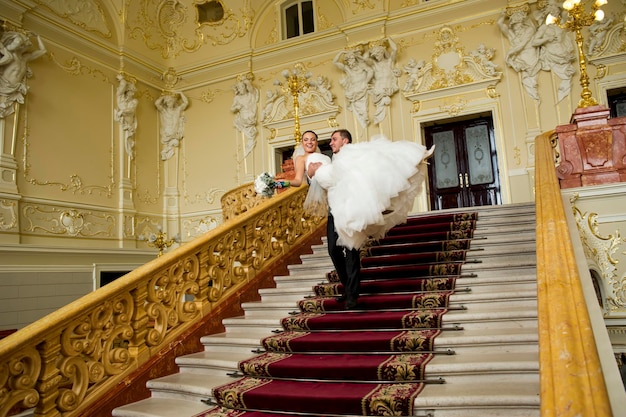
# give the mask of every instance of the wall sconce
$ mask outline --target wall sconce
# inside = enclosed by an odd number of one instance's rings
[[[139,240],[143,241],[147,241],[148,246],[157,248],[159,257],[163,255],[164,250],[170,247],[175,243],[180,243],[180,237],[178,234],[171,239],[167,239],[167,234],[164,232],[162,232],[162,226],[158,225],[158,231],[156,234],[152,233],[147,238],[143,234],[139,236]]]

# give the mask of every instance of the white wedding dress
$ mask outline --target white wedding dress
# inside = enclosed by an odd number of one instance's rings
[[[393,226],[404,223],[424,180],[424,164],[420,163],[432,153],[433,149],[428,150],[422,145],[407,141],[391,141],[378,135],[368,142],[344,145],[338,153],[334,155],[331,164],[329,158],[319,154],[311,154],[307,157],[306,168],[312,162],[323,162],[313,178],[304,207],[308,213],[320,216],[327,201],[333,216],[339,238],[338,244],[350,248],[360,248],[370,237],[381,238]]]

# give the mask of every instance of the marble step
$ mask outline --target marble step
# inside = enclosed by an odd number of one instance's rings
[[[504,251],[496,253],[472,253],[462,267],[463,272],[484,268],[485,269],[501,269],[513,267],[531,267],[536,265],[536,255],[534,251],[530,252],[521,252]],[[288,265],[289,276],[320,276],[325,277],[325,274],[334,268],[329,258],[324,257],[315,262],[309,262],[300,264]],[[283,277],[276,277],[277,284]]]
[[[174,398],[164,398],[153,397],[119,407],[113,410],[112,417],[192,417],[205,411],[213,407],[211,407],[195,399],[189,400]]]
[[[536,308],[536,289],[531,289],[523,291],[515,291],[506,289],[508,291],[500,292],[496,291],[486,292],[461,292],[452,294],[450,300],[449,306],[453,309],[463,307],[469,308],[471,305],[479,307],[482,305],[489,304],[487,308],[502,305],[511,306],[511,302],[517,305],[522,305],[528,308]],[[293,300],[287,300],[283,299],[272,301],[264,301],[243,303],[242,306],[246,318],[251,318],[266,314],[268,310],[272,311],[272,316],[277,316],[284,317],[298,310],[298,301],[302,300],[304,297]]]
[[[468,333],[463,336],[463,340],[453,344],[454,354],[437,354],[426,367],[428,378],[432,380],[443,378],[446,385],[455,384],[484,384],[496,381],[503,383],[515,382],[519,384],[538,384],[538,351],[532,337],[535,333],[531,331],[524,335],[509,334],[510,342],[527,342],[527,349],[520,350],[503,348],[502,340],[496,340],[494,332],[490,335],[488,331],[480,335]],[[211,388],[234,380],[226,374],[235,371],[240,360],[252,357],[230,351],[226,352],[205,351],[197,354],[183,356],[176,360],[182,372],[149,381],[148,386],[156,398],[180,398],[192,401],[205,399],[211,396]],[[467,348],[471,345],[477,345],[479,341],[485,345],[480,348]],[[498,343],[498,348],[494,349],[489,343]],[[213,369],[217,361],[219,366],[217,372]]]
[[[463,369],[470,369],[474,366],[472,362],[457,360],[455,366],[450,366],[446,369],[430,364],[426,366],[428,375],[432,372],[430,379],[434,381],[439,378],[443,379],[444,383],[428,383],[416,401],[419,407],[423,407],[431,404],[445,392],[449,395],[451,391],[464,392],[464,396],[484,396],[488,394],[481,389],[466,390],[469,387],[475,385],[482,387],[493,385],[500,386],[505,385],[504,389],[509,389],[508,384],[515,384],[530,387],[530,391],[538,390],[539,382],[538,369],[534,369],[531,360],[521,360],[505,363],[504,362],[489,364],[483,367],[480,373],[463,376]],[[212,388],[234,381],[238,377],[225,375],[221,376],[198,373],[181,372],[149,381],[147,385],[155,399],[185,400],[192,403],[212,399]],[[442,398],[441,402],[449,407],[459,404],[458,399]],[[469,404],[476,405],[486,401],[474,399]],[[433,372],[429,370],[429,365],[434,369],[440,372]],[[425,389],[435,385],[438,389]],[[480,360],[474,355],[474,361]],[[510,397],[506,401],[513,401]],[[499,390],[491,392],[503,392]]]
[[[520,265],[512,265],[507,269],[488,267],[483,264],[479,264],[476,266],[472,266],[468,272],[465,271],[470,265],[464,265],[459,281],[472,281],[472,284],[480,285],[482,280],[491,280],[491,282],[504,279],[508,282],[518,282],[523,281],[536,280],[536,265],[530,265],[526,264]],[[277,287],[262,290],[269,292],[274,291],[278,288],[308,287],[312,289],[314,285],[327,282],[326,273],[307,273],[303,269],[300,272],[289,275],[280,275],[273,277]],[[328,266],[329,271],[333,269],[332,264]]]
[[[415,398],[414,405],[415,409],[414,417],[466,417],[470,416],[491,417],[539,417],[540,413],[539,394],[539,380],[535,383],[520,383],[516,381],[485,380],[479,380],[463,383],[429,384],[425,386],[423,391]]]
[[[444,327],[449,328],[454,325],[461,326],[466,329],[470,327],[476,329],[483,328],[500,327],[505,323],[510,323],[520,327],[524,326],[529,327],[536,326],[537,316],[536,300],[528,300],[526,301],[511,301],[504,303],[492,303],[480,306],[471,305],[467,306],[467,310],[450,310],[443,317]],[[228,318],[222,321],[227,334],[241,333],[246,334],[251,331],[260,330],[270,333],[282,330],[281,320],[289,314],[281,314],[269,308],[264,315],[260,313],[253,316]]]
[[[490,350],[500,350],[507,351],[511,349],[518,351],[517,347],[521,347],[523,351],[530,349],[538,342],[536,319],[531,318],[526,322],[521,319],[497,320],[489,322],[485,321],[483,326],[478,323],[464,323],[462,330],[450,330],[442,332],[436,339],[436,350],[459,349],[472,352],[483,351],[486,347]],[[201,341],[205,351],[214,352],[230,351],[249,354],[258,349],[262,349],[261,340],[273,334],[271,330],[250,327],[245,332],[229,331],[212,335],[202,336]],[[275,330],[280,330],[277,326]]]
[[[454,354],[436,354],[426,366],[428,378],[432,380],[454,378],[455,381],[461,381],[473,377],[478,373],[503,374],[532,374],[538,372],[538,354],[536,350],[530,349],[526,352],[497,352]],[[232,352],[215,352],[204,351],[182,356],[176,359],[176,363],[179,367],[181,373],[192,373],[206,375],[225,375],[239,370],[238,365],[240,361],[251,358],[256,355]]]

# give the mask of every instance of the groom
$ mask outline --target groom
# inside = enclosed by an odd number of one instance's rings
[[[340,280],[344,287],[344,292],[342,296],[337,297],[337,301],[346,302],[345,308],[349,310],[356,308],[359,295],[360,277],[360,253],[358,249],[349,249],[337,244],[338,235],[335,229],[334,220],[332,213],[332,207],[330,207],[327,224],[327,231],[328,251]],[[337,154],[343,146],[352,142],[352,137],[350,132],[345,129],[334,130],[331,136],[330,144],[333,154]],[[310,163],[307,173],[308,177],[312,178],[322,163]]]

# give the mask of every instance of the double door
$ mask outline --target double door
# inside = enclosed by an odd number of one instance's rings
[[[429,179],[431,210],[501,204],[501,200],[497,158],[491,117],[482,117],[475,119],[433,126],[425,128],[425,142],[428,147],[435,145],[435,152],[429,163]]]

